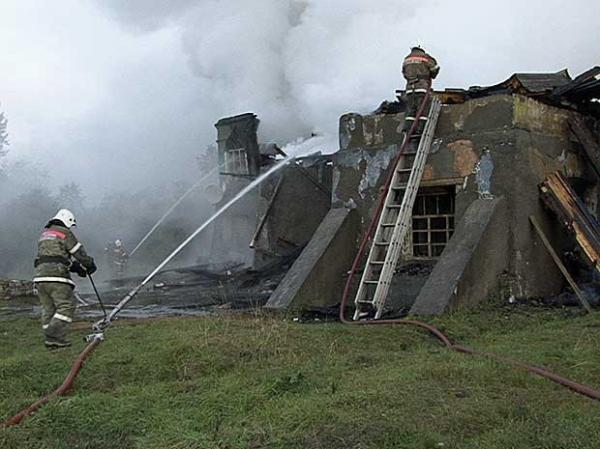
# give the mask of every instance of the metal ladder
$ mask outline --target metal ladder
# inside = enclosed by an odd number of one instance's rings
[[[391,283],[405,238],[410,227],[410,221],[415,200],[428,155],[430,151],[441,107],[441,101],[433,96],[427,122],[416,152],[412,154],[403,154],[398,160],[379,220],[359,286],[355,301],[355,307],[354,320],[365,318],[380,318],[383,311]]]

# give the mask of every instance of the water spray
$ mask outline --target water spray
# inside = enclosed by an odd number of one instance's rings
[[[218,171],[224,164],[222,164],[209,171],[206,175],[202,177],[177,199],[177,200],[159,219],[148,232],[131,251],[130,256],[133,256],[135,253],[142,245],[153,233],[164,221],[183,200],[192,192],[202,184],[205,183],[203,182]]]
[[[251,183],[239,192],[199,227],[188,237],[168,256],[138,285],[127,294],[111,311],[105,318],[95,323],[92,327],[93,333],[87,336],[86,340],[89,342],[99,339],[104,339],[103,331],[110,326],[117,315],[139,292],[152,279],[202,231],[240,199],[271,175],[285,166],[295,157],[288,156],[252,181]]]

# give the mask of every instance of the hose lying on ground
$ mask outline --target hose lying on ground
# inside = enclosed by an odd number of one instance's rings
[[[448,337],[435,327],[424,322],[413,320],[388,320],[366,321],[349,321],[344,316],[344,308],[340,308],[340,319],[344,324],[357,325],[406,325],[419,327],[429,332],[449,349],[460,353],[485,357],[523,369],[554,382],[571,390],[595,400],[600,400],[600,391],[588,386],[558,375],[547,369],[526,364],[522,362],[491,353],[479,352],[464,346],[452,343]],[[86,359],[103,340],[96,339],[89,343],[75,361],[68,375],[58,389],[32,404],[1,424],[1,428],[10,427],[18,424],[26,417],[34,413],[53,398],[66,395],[71,390],[74,380],[82,368]]]
[[[18,424],[26,417],[34,413],[53,398],[59,396],[64,396],[72,387],[75,379],[87,358],[94,350],[98,346],[102,340],[98,339],[95,339],[87,345],[74,362],[69,373],[61,385],[56,390],[40,399],[18,413],[1,424],[0,427],[10,427]]]

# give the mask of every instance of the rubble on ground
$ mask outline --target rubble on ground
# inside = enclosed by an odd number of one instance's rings
[[[26,297],[30,297],[34,295],[33,287],[33,283],[31,281],[19,280],[0,280],[0,300],[10,300],[18,298]]]

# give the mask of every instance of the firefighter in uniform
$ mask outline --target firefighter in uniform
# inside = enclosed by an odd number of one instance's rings
[[[407,134],[416,119],[416,115],[426,94],[430,88],[432,81],[439,74],[439,67],[436,60],[419,46],[412,48],[410,54],[404,59],[402,69],[403,75],[407,82],[406,87],[406,112],[403,131]],[[427,105],[424,109],[414,133],[419,136],[423,133],[428,114],[428,108]]]
[[[45,338],[45,346],[51,349],[70,346],[67,336],[69,328],[75,314],[75,305],[73,292],[75,285],[71,279],[70,273],[74,272],[83,277],[94,272],[96,268],[93,258],[87,255],[82,245],[70,229],[76,225],[76,220],[72,212],[66,209],[61,209],[48,223],[43,230],[38,242],[38,254],[35,260],[35,276],[33,280],[42,308],[42,326]]]
[[[127,252],[124,247],[122,240],[116,239],[113,244],[106,247],[105,252],[110,256],[114,279],[121,281],[124,276],[126,269],[129,256]]]

